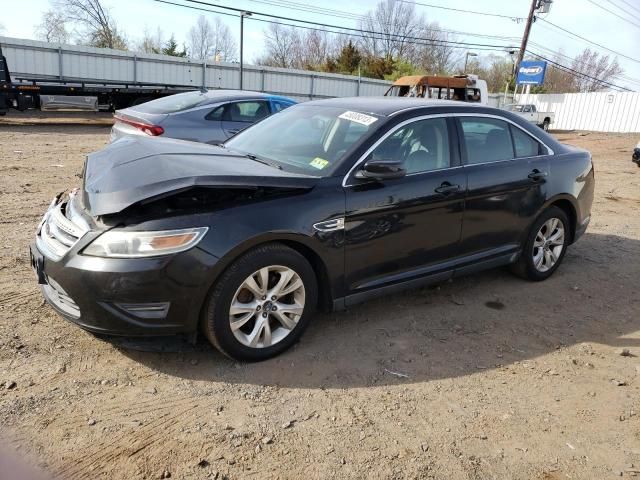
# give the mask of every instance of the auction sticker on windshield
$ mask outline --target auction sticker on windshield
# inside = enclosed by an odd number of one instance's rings
[[[326,160],[319,157],[315,157],[310,163],[310,167],[311,166],[317,169],[322,169],[326,167],[329,163],[330,162]]]
[[[339,118],[355,122],[363,125],[368,126],[374,123],[378,119],[372,116],[356,112],[351,111],[347,111],[340,115],[339,114]]]

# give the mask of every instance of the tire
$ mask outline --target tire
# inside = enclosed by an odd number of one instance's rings
[[[566,252],[570,240],[571,230],[569,220],[565,212],[557,207],[550,207],[541,214],[532,225],[519,259],[511,268],[512,272],[525,279],[533,281],[541,281],[550,277],[560,265]],[[554,223],[550,223],[555,219],[558,223],[554,230],[549,233],[549,227]],[[554,238],[560,231],[560,225],[563,233],[560,237]],[[536,262],[540,257],[542,253],[542,263]]]
[[[293,345],[303,334],[317,305],[317,281],[315,273],[308,261],[298,252],[281,244],[274,243],[259,247],[246,253],[239,258],[223,273],[210,292],[203,309],[202,328],[209,341],[226,356],[239,361],[261,361],[276,356]],[[230,311],[233,302],[235,314]],[[278,291],[279,282],[284,283]],[[267,278],[265,289],[263,278]],[[293,287],[297,289],[286,293]],[[232,329],[232,320],[236,327]],[[277,293],[283,294],[278,298]]]

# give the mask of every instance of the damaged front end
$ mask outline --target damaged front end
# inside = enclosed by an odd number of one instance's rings
[[[317,178],[283,171],[217,147],[172,140],[157,140],[149,143],[142,139],[125,139],[87,157],[83,174],[83,187],[55,197],[39,225],[34,243],[30,246],[31,262],[45,299],[63,317],[94,333],[114,335],[170,335],[197,332],[200,310],[218,268],[219,257],[205,244],[212,241],[208,232],[219,225],[222,210],[255,204],[278,197],[302,194],[315,186]]]
[[[284,171],[254,160],[247,156],[231,152],[221,147],[169,139],[154,139],[134,138],[124,139],[88,156],[84,169],[83,200],[87,211],[93,216],[116,214],[136,204],[147,204],[169,197],[177,196],[188,200],[194,191],[199,199],[208,201],[217,197],[226,198],[230,195],[251,196],[256,192],[260,195],[267,191],[306,190],[313,188],[319,178],[306,175]]]

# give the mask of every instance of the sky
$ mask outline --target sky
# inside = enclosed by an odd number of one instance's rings
[[[634,90],[640,90],[640,53],[637,48],[640,43],[640,2],[635,0],[582,0],[554,0],[550,12],[542,17],[558,26],[628,57],[617,56],[625,77],[614,83]],[[530,6],[530,0],[414,0],[418,3],[431,5],[416,5],[416,10],[430,22],[435,21],[444,29],[457,31],[456,41],[490,44],[510,44],[519,47],[525,24],[508,18],[500,18],[440,9],[434,6],[494,13],[514,17],[526,17]],[[141,38],[146,29],[152,32],[158,27],[169,37],[173,32],[179,44],[186,42],[187,32],[201,13],[211,17],[217,14],[159,3],[153,0],[102,0],[130,41],[134,43]],[[211,3],[255,12],[254,18],[262,18],[257,13],[265,13],[349,27],[357,27],[358,21],[351,15],[332,16],[328,10],[336,10],[360,16],[376,6],[377,0],[324,0],[320,2],[307,0],[206,0]],[[555,57],[549,50],[571,57],[589,47],[605,54],[616,55],[560,31],[541,20],[532,25],[529,48],[549,58]],[[52,7],[49,0],[22,0],[22,8],[5,9],[0,23],[4,26],[3,35],[20,38],[35,39],[35,27],[40,21],[43,12]],[[251,63],[263,52],[264,30],[269,24],[253,19],[245,19],[245,63]],[[239,43],[239,18],[220,15],[221,20],[228,25]],[[313,6],[314,11],[320,4],[325,10],[321,13],[295,9],[302,4]],[[491,53],[464,47],[459,50],[461,58],[468,51],[482,55]],[[514,40],[476,37],[470,34],[512,37]],[[183,0],[171,0],[177,3],[188,4]],[[286,2],[288,7],[278,6]],[[565,66],[571,62],[565,58]],[[634,10],[628,5],[637,5]],[[496,52],[506,57],[506,53]]]

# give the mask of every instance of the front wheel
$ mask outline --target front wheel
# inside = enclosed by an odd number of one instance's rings
[[[243,255],[230,266],[216,283],[208,298],[203,314],[202,325],[205,334],[212,344],[224,354],[234,359],[244,361],[261,361],[279,354],[294,344],[302,335],[317,304],[317,283],[315,274],[309,262],[297,251],[280,244],[270,244],[255,249]]]
[[[570,239],[570,225],[566,213],[558,207],[551,207],[542,213],[534,223],[531,229],[518,262],[512,266],[512,271],[519,276],[526,279],[536,281],[544,280],[551,276],[559,266],[563,259]]]

